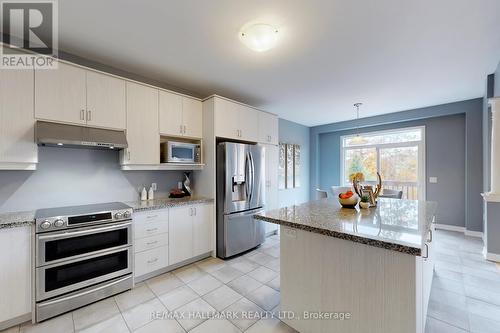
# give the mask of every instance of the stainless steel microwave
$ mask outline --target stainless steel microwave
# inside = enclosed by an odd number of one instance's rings
[[[201,149],[199,144],[190,143],[182,142],[169,141],[161,144],[161,163],[201,163]]]

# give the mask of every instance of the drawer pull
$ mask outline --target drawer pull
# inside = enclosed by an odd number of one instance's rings
[[[153,228],[151,229],[146,229],[147,232],[151,232],[156,231],[159,229],[157,228]]]
[[[148,262],[146,263],[150,264],[154,263],[158,261],[158,258],[154,258],[154,259],[146,261]]]
[[[146,217],[149,219],[156,218],[159,216],[157,215],[150,215]]]
[[[152,241],[154,242],[149,242],[145,244],[149,246],[152,245],[156,244],[159,242],[157,241]]]

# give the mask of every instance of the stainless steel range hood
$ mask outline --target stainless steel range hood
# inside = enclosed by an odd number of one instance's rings
[[[61,124],[42,121],[37,121],[36,126],[36,140],[38,145],[45,146],[55,146],[79,148],[100,149],[123,149],[128,147],[125,131],[103,129],[72,125]]]

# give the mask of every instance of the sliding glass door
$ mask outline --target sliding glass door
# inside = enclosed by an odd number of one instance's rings
[[[376,173],[380,172],[383,183],[383,188],[402,191],[404,199],[425,200],[425,127],[413,127],[379,132],[363,133],[341,137],[342,180],[344,185],[349,185],[349,175],[356,172],[362,172],[365,176],[365,182],[374,184],[376,180]]]

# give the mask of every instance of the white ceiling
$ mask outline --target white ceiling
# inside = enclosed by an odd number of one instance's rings
[[[64,0],[59,2],[59,46],[61,50],[189,90],[199,97],[204,97],[215,93],[244,102],[277,114],[283,118],[310,126],[351,119],[355,114],[352,104],[359,101],[365,103],[360,112],[362,117],[473,98],[483,95],[486,75],[494,71],[500,59],[500,1],[496,0],[268,0],[238,1],[234,0]],[[279,25],[282,38],[278,47],[265,53],[256,53],[242,45],[237,35],[241,26],[252,19]]]

